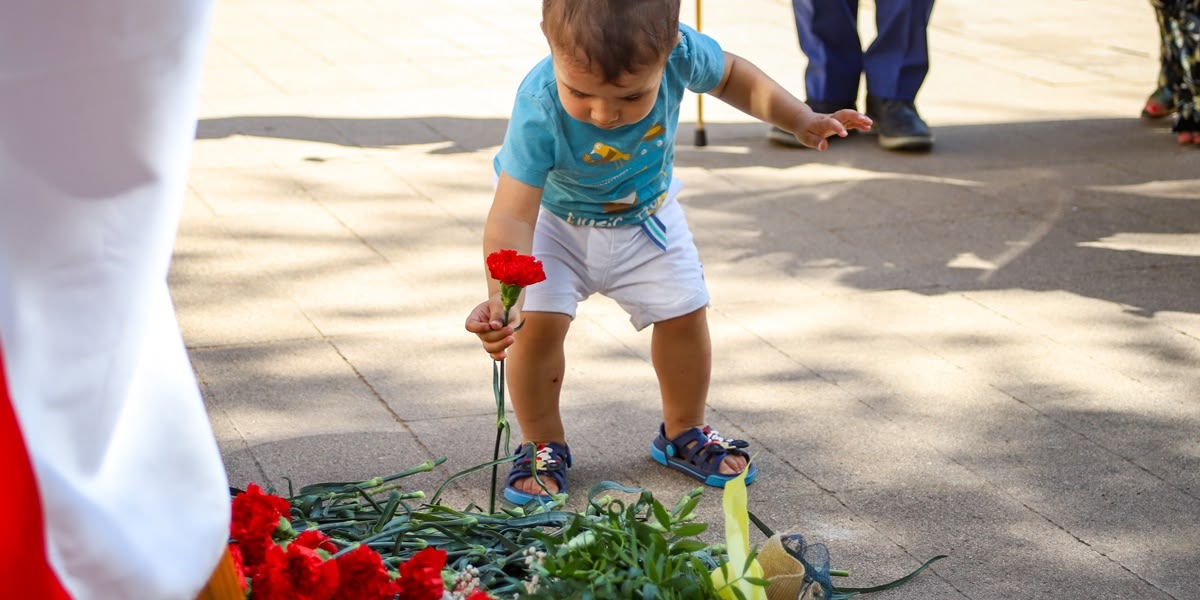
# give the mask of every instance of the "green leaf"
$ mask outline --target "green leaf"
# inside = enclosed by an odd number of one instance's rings
[[[392,519],[401,502],[399,492],[393,490],[389,496],[389,502],[384,508],[375,525],[372,529],[373,533],[377,533],[385,528]]]
[[[653,513],[657,521],[662,527],[665,530],[669,529],[672,523],[670,515],[660,502],[653,500],[651,503]]]
[[[761,570],[753,560],[755,553],[750,548],[747,509],[747,492],[745,482],[747,468],[739,476],[727,481],[723,493],[723,508],[725,524],[726,543],[729,553],[729,562],[743,574],[757,575],[761,574]],[[739,598],[759,600],[766,597],[763,589],[749,584],[744,577],[740,577],[732,582],[732,589]]]
[[[703,550],[709,547],[708,544],[698,540],[682,540],[673,544],[670,549],[670,554],[674,555],[684,553],[691,553]]]
[[[677,525],[670,530],[672,534],[679,537],[694,537],[708,530],[708,525],[704,523],[689,523],[685,524]]]
[[[684,496],[672,511],[678,520],[682,520],[687,518],[691,514],[698,504],[704,491],[702,487],[698,487]]]

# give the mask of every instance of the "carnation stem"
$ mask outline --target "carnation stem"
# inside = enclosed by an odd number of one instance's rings
[[[508,425],[505,415],[505,359],[501,360],[493,364],[493,384],[497,410],[496,433],[494,446],[493,461],[497,461],[499,457],[500,445],[502,433],[507,429]],[[489,499],[489,513],[494,514],[496,510],[496,504],[498,473],[498,464],[492,466],[492,475]],[[505,305],[503,317],[503,324],[507,326],[509,319],[509,307]]]

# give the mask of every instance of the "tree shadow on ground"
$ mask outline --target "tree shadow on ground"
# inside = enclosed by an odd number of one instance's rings
[[[1194,148],[1177,148],[1163,127],[1150,128],[1134,119],[1093,119],[935,127],[937,146],[932,153],[905,154],[880,150],[870,134],[835,140],[827,152],[784,148],[765,141],[765,126],[755,123],[706,123],[708,147],[691,146],[693,124],[680,124],[676,166],[709,170],[723,185],[689,184],[685,204],[731,217],[694,223],[704,250],[715,249],[747,257],[780,253],[791,255],[784,272],[794,275],[818,265],[843,265],[839,283],[862,290],[909,289],[922,293],[1019,288],[1040,291],[1062,290],[1118,303],[1131,313],[1152,316],[1164,310],[1200,314],[1200,245],[1200,180],[1193,177],[1198,156]],[[301,140],[364,148],[430,145],[430,161],[460,153],[489,152],[502,142],[507,119],[448,117],[395,118],[351,118],[265,115],[200,120],[197,139],[215,139],[238,135]],[[793,243],[809,231],[830,234],[830,245]]]
[[[502,143],[508,119],[455,117],[389,118],[351,118],[290,115],[265,115],[200,119],[195,138],[200,140],[228,138],[237,135],[319,142],[343,146],[370,148],[384,148],[396,146],[439,144],[443,146],[431,151],[433,155],[468,153],[496,146]]]
[[[771,408],[737,408],[737,420],[767,452],[775,473],[755,486],[756,498],[787,498],[761,510],[772,523],[820,528],[814,516],[838,515],[857,536],[879,531],[891,544],[838,540],[835,551],[868,562],[875,550],[903,548],[915,558],[946,551],[954,558],[936,567],[974,598],[1029,593],[1067,598],[1187,596],[1196,552],[1184,534],[1196,515],[1194,416],[1186,389],[1194,389],[1195,315],[1200,314],[1200,190],[1194,149],[1179,149],[1162,129],[1116,119],[936,127],[937,147],[931,155],[882,152],[870,135],[837,141],[825,154],[768,145],[762,125],[709,123],[707,148],[691,147],[689,126],[681,127],[677,164],[690,182],[683,198],[706,262],[765,269],[770,277],[835,281],[839,293],[898,289],[926,295],[1007,290],[1062,292],[1113,303],[1110,313],[1140,317],[1099,322],[1090,315],[1044,315],[1075,320],[1061,327],[1080,335],[1107,327],[1116,343],[1080,346],[1144,365],[1155,398],[1134,398],[1142,383],[1114,377],[1126,387],[1100,395],[1088,386],[1053,387],[1083,370],[1063,367],[1061,379],[1036,382],[1040,369],[1018,369],[998,341],[977,332],[960,343],[973,346],[984,376],[962,386],[993,402],[985,410],[966,397],[958,414],[930,416],[929,399],[898,391],[885,373],[819,367],[819,376],[780,358],[779,369],[735,376],[751,399],[768,390]],[[203,120],[197,133],[202,139],[254,135],[376,149],[422,145],[429,161],[454,161],[457,155],[491,151],[503,138],[505,120],[444,117],[413,119],[351,119],[269,116]],[[461,418],[439,422],[407,421],[414,434],[392,431],[301,434],[222,448],[238,479],[296,471],[316,480],[368,476],[382,465],[407,466],[430,453],[411,439],[438,440],[464,431]],[[344,373],[335,390],[361,378],[376,391],[360,393],[367,411],[377,390],[390,405],[412,404],[414,414],[429,411],[404,393],[446,400],[463,383],[460,371],[431,375],[430,368],[362,367],[390,341],[353,351],[352,340],[338,340],[339,349],[362,374]],[[214,382],[205,395],[240,421],[270,414],[245,382],[290,380],[295,393],[279,393],[281,406],[295,406],[302,391],[323,402],[324,373],[275,372],[220,347],[208,362],[246,367],[246,372],[207,375],[231,391],[224,397]],[[602,407],[576,425],[598,437],[579,446],[604,468],[576,473],[582,482],[619,468],[614,478],[635,480],[650,462],[611,438],[642,426],[654,409],[614,410],[614,393],[605,392]],[[835,341],[804,331],[815,356],[837,343],[867,349],[877,334],[868,322],[855,331],[828,331]],[[342,256],[295,266],[287,277],[321,276],[353,264]],[[1188,332],[1193,346],[1167,344],[1137,326],[1158,321]],[[433,227],[405,232],[406,249],[434,248],[445,232]],[[765,357],[762,339],[747,335],[743,347],[725,348],[723,355]],[[294,232],[279,232],[273,243],[311,246],[329,242]],[[1057,589],[1052,574],[1069,571],[1093,588]],[[693,487],[693,481],[664,479],[665,498]],[[1133,401],[1162,403],[1162,413],[1137,412]],[[455,441],[458,464],[479,454]],[[470,426],[485,432],[489,420],[480,407]],[[461,352],[449,342],[428,364]],[[338,448],[315,464],[304,452]],[[382,207],[377,218],[411,219]],[[794,489],[821,510],[794,501]],[[265,362],[291,365],[292,353]],[[833,409],[813,411],[822,396]],[[929,576],[905,591],[935,584]],[[395,309],[383,300],[370,310]],[[1105,571],[1112,561],[1120,580]]]

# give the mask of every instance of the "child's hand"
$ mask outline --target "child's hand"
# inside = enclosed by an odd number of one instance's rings
[[[869,131],[872,124],[871,119],[866,116],[851,109],[842,109],[833,114],[811,113],[802,116],[798,128],[793,132],[797,139],[806,146],[822,151],[828,148],[827,138],[835,135],[839,137],[846,137],[850,129],[858,129],[864,131]]]
[[[479,337],[486,352],[496,361],[506,358],[506,349],[514,343],[514,337],[515,328],[511,325],[502,325],[503,312],[498,295],[480,304],[472,310],[465,323],[465,328]],[[519,311],[515,308],[510,311],[510,323],[520,323],[520,316]]]

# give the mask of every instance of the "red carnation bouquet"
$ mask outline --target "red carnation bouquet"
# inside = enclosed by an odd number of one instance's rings
[[[229,547],[243,591],[250,600],[441,600],[448,594],[443,577],[448,552],[428,546],[398,565],[398,571],[389,570],[382,556],[368,544],[353,544],[340,549],[332,538],[316,528],[297,532],[290,521],[292,505],[287,499],[266,493],[257,485],[252,483],[232,500],[231,540]],[[487,600],[492,598],[480,589],[464,595],[460,590],[450,590],[461,592],[450,596],[474,600]]]

